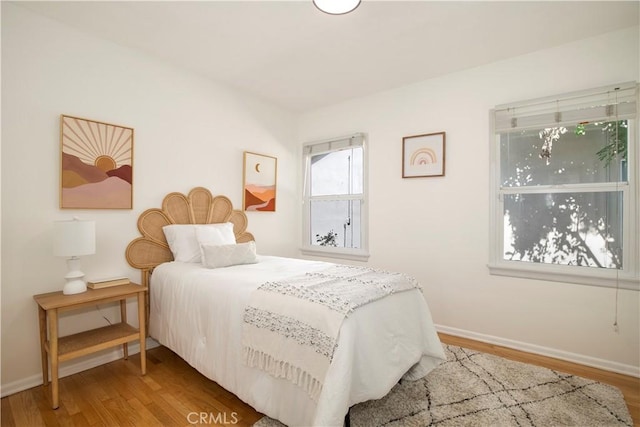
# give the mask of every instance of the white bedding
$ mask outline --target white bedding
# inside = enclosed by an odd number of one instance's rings
[[[245,366],[242,361],[242,319],[252,291],[263,283],[326,268],[330,263],[259,255],[259,263],[214,269],[203,268],[201,264],[172,262],[156,267],[151,278],[149,331],[152,337],[175,352],[200,372],[234,394],[257,410],[290,426],[341,426],[350,406],[367,400],[381,398],[403,377],[416,379],[424,375],[446,358],[432,322],[429,310],[420,290],[401,292],[363,306],[347,317],[340,331],[338,345],[317,404],[304,391],[286,380],[274,378],[263,371]]]

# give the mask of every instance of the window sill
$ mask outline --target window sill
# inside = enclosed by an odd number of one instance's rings
[[[303,255],[312,256],[322,257],[343,259],[357,261],[367,262],[370,256],[369,252],[361,251],[352,251],[336,249],[316,248],[303,247],[300,250]]]
[[[640,279],[631,275],[620,273],[616,275],[616,271],[595,269],[587,267],[579,267],[575,268],[556,266],[542,266],[538,264],[529,265],[518,263],[518,265],[490,264],[488,266],[491,275],[496,275],[559,282],[571,283],[602,287],[626,289],[631,290],[640,291]],[[589,270],[589,274],[587,274],[579,270]]]

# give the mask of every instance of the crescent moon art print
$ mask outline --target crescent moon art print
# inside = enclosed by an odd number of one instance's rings
[[[61,115],[61,180],[60,207],[78,209],[132,209],[133,140],[135,131],[131,128],[69,116]]]
[[[250,152],[244,152],[244,161],[243,204],[245,211],[275,211],[276,201],[277,158]]]

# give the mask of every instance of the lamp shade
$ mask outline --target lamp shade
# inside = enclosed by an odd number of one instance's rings
[[[314,5],[323,12],[330,14],[337,15],[349,13],[355,9],[359,6],[361,0],[313,0]]]
[[[69,256],[73,257],[94,254],[95,252],[95,222],[75,219],[64,221],[54,221],[53,252],[55,256]]]

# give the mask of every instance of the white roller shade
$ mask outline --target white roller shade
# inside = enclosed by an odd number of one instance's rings
[[[342,149],[353,147],[363,146],[364,139],[364,135],[360,133],[331,140],[305,144],[303,149],[304,155],[313,155],[325,153]]]
[[[560,125],[573,125],[584,122],[635,118],[637,113],[638,95],[638,84],[633,81],[621,84],[603,87],[586,91],[575,92],[556,97],[544,98],[516,103],[497,106],[494,111],[495,127],[496,133],[525,129],[547,127],[554,124]]]

